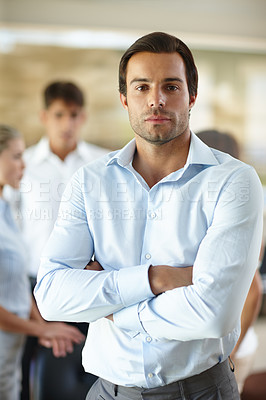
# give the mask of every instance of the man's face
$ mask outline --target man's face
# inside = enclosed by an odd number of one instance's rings
[[[121,95],[120,96],[124,108],[128,110],[131,125],[136,135],[146,141],[156,145],[162,145],[189,131],[189,111],[193,106],[197,96],[190,96],[187,85],[185,65],[181,56],[177,53],[161,53],[157,54],[146,52],[141,52],[132,56],[128,62],[126,79],[127,87],[127,96]]]
[[[79,136],[79,132],[85,118],[83,108],[74,103],[65,103],[62,99],[58,99],[53,101],[49,107],[42,112],[41,119],[46,129],[46,133],[49,139],[50,144],[51,148],[62,149],[72,149],[76,146]]]

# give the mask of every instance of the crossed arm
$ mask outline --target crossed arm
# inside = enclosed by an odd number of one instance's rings
[[[193,267],[177,268],[165,265],[158,265],[156,266],[150,266],[148,275],[151,288],[154,295],[159,295],[165,291],[184,286],[188,286],[192,284]],[[256,271],[241,315],[241,333],[238,341],[231,355],[233,358],[249,327],[253,322],[258,314],[261,301],[261,280],[258,271]],[[87,270],[102,271],[103,269],[101,265],[96,261],[90,261],[85,268]],[[113,314],[111,314],[105,318],[113,321]]]
[[[48,243],[39,271],[35,294],[40,310],[47,320],[84,321],[91,322],[110,315],[114,315],[114,322],[118,328],[134,332],[148,332],[152,337],[187,341],[209,337],[215,338],[224,336],[235,329],[253,276],[260,243],[262,222],[262,198],[258,180],[253,178],[249,170],[245,169],[237,178],[230,188],[221,195],[205,236],[199,240],[199,246],[190,259],[193,264],[193,282],[192,286],[192,267],[179,267],[178,259],[175,267],[164,265],[137,264],[132,249],[128,246],[129,257],[125,257],[118,243],[111,247],[105,244],[102,231],[94,233],[99,224],[91,225],[95,229],[89,230],[86,209],[84,202],[85,198],[79,184],[75,182],[71,201],[61,203],[62,211],[66,211],[71,215],[71,219],[61,218],[56,225]],[[250,174],[248,200],[240,198],[243,181],[248,179]],[[84,269],[86,263],[95,253],[103,267],[96,262],[92,262]],[[118,261],[112,256],[117,252],[120,256]],[[124,267],[128,259],[130,266]],[[162,251],[167,255],[167,249]]]
[[[165,265],[159,265],[153,266],[151,265],[148,272],[149,282],[152,291],[154,295],[158,295],[168,290],[171,290],[179,287],[188,286],[192,284],[192,278],[193,268],[192,266],[180,268],[173,267]],[[102,265],[96,261],[90,261],[85,268],[86,270],[95,271],[103,271]],[[105,317],[113,321],[113,315],[111,314]]]
[[[155,266],[151,265],[148,272],[149,281],[151,289],[154,295],[158,295],[168,290],[171,290],[179,287],[188,286],[192,284],[192,276],[193,268],[192,266],[180,268],[178,268],[166,265],[157,265]],[[95,261],[90,261],[84,269],[89,270],[99,271],[103,271],[103,269],[99,262]]]

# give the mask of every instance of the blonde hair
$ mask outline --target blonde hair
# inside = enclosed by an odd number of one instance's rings
[[[8,145],[9,141],[13,139],[20,138],[21,136],[21,134],[14,128],[10,126],[2,124],[0,124],[0,153],[5,149],[9,146]]]

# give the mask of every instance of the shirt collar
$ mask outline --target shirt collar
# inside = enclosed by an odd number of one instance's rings
[[[0,197],[0,212],[1,214],[5,214],[6,211],[8,207],[8,203],[4,198]]]
[[[115,163],[119,164],[120,166],[124,167],[132,162],[136,147],[136,144],[135,139],[132,139],[129,143],[120,150],[116,152],[114,156],[110,158],[106,165],[111,165]]]
[[[52,156],[57,157],[57,156],[53,154],[50,148],[48,138],[45,136],[40,139],[40,140],[36,145],[36,147],[32,158],[32,162],[37,164],[42,162]],[[79,142],[76,149],[72,152],[70,153],[76,153],[78,157],[83,158],[81,159],[87,160],[88,156],[88,155],[83,142],[81,142],[83,141]]]
[[[191,133],[191,139],[188,157],[186,162],[185,167],[194,164],[210,166],[219,164],[217,160],[209,146],[208,146],[204,143],[192,132]]]
[[[88,161],[88,144],[81,140],[80,140],[77,145],[76,149],[72,152],[70,152],[74,154],[74,153],[85,162],[87,163]],[[93,151],[93,148],[92,149]]]
[[[191,140],[190,145],[189,152],[186,163],[183,169],[186,169],[189,165],[196,164],[209,166],[219,164],[211,149],[204,143],[191,131]],[[135,139],[132,139],[127,145],[120,150],[108,161],[107,165],[110,165],[116,163],[123,167],[124,167],[132,162],[135,151],[136,146]]]
[[[33,154],[33,156],[31,160],[34,163],[40,163],[49,157],[51,153],[49,146],[48,138],[44,137],[40,139],[40,140],[36,145],[35,150]]]

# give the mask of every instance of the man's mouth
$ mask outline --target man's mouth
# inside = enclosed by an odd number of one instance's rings
[[[66,139],[73,137],[72,136],[72,132],[66,131],[65,132],[61,132],[61,138]]]
[[[171,121],[169,120],[171,119],[167,117],[162,115],[152,115],[146,118],[145,119],[146,122],[157,123],[157,124],[159,123],[163,123]]]

